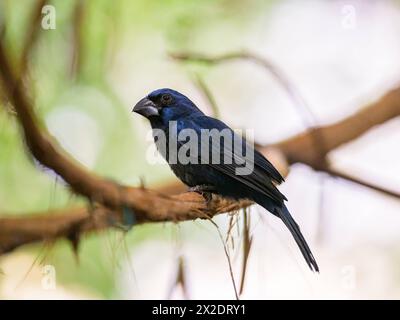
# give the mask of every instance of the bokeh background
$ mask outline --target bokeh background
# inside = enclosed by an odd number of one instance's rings
[[[151,1],[139,0],[91,1],[51,0],[56,10],[56,29],[42,31],[30,57],[30,65],[36,111],[50,132],[73,157],[98,174],[128,185],[138,186],[143,182],[149,187],[175,179],[166,165],[151,165],[146,159],[149,125],[145,120],[130,112],[134,104],[148,92],[161,87],[172,87],[188,95],[207,113],[211,112],[207,100],[192,79],[201,76],[215,98],[221,118],[233,127],[254,129],[256,142],[266,144],[281,140],[304,130],[305,124],[297,108],[276,80],[254,64],[238,61],[213,66],[197,63],[183,63],[170,58],[169,53],[187,51],[215,55],[247,50],[267,58],[285,72],[307,102],[314,124],[321,125],[339,120],[378,98],[400,81],[400,1],[347,1],[175,0]],[[279,221],[256,205],[250,209],[252,244],[242,299],[400,298],[400,201],[357,185],[328,177],[301,165],[295,165],[281,189],[289,198],[289,207],[300,225],[320,265],[321,273],[316,275],[309,272],[289,233]],[[0,299],[39,298],[162,299],[167,298],[234,299],[227,260],[217,229],[209,222],[197,221],[178,224],[151,224],[135,227],[127,233],[112,230],[88,236],[81,242],[77,260],[68,241],[61,240],[51,245],[41,244],[26,246],[0,258]],[[20,215],[74,206],[86,201],[72,195],[58,178],[33,162],[27,154],[16,119],[0,107],[0,211]],[[329,157],[337,168],[395,191],[400,192],[400,118],[369,131],[359,139],[333,152]],[[9,51],[16,57],[20,55],[31,12],[37,2],[33,0],[0,0],[0,16],[6,27],[5,40]],[[236,283],[240,282],[242,259],[241,215],[229,246]],[[184,261],[185,289],[175,285],[180,258]],[[224,215],[214,218],[224,235],[230,218]],[[46,286],[48,267],[55,269],[56,286]],[[83,16],[77,32],[74,12],[79,4]],[[79,61],[74,61],[74,49],[79,41]]]

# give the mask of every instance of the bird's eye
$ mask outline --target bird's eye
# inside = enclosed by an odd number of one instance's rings
[[[168,104],[172,103],[172,96],[169,94],[163,94],[161,97],[161,101],[164,105],[168,105]]]

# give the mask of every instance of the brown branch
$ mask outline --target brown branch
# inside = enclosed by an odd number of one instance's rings
[[[0,220],[0,254],[6,253],[22,245],[39,241],[53,240],[59,237],[67,237],[72,236],[74,232],[78,232],[82,234],[94,228],[100,230],[110,225],[105,218],[111,219],[115,213],[104,208],[93,210],[93,215],[89,214],[89,210],[82,208],[77,209],[71,209],[60,212],[54,211],[46,212],[46,214],[41,214],[18,217],[4,215]],[[118,215],[114,218],[117,222]]]
[[[324,146],[323,154],[327,155],[331,151],[339,147],[356,139],[372,128],[392,119],[400,116],[400,86],[390,91],[377,101],[361,109],[352,115],[336,123],[322,127],[317,127],[281,142],[275,144],[274,146],[283,152],[287,158],[289,164],[302,163],[310,166],[315,169],[324,171],[324,167],[321,162],[321,156],[318,151],[314,148],[312,136],[316,132],[324,142]]]
[[[87,208],[82,208],[68,209],[37,214],[24,215],[16,217],[12,215],[3,214],[0,220],[0,255],[11,251],[23,245],[47,240],[52,241],[56,239],[63,238],[72,240],[88,232],[99,231],[108,228],[124,226],[126,223],[123,210],[110,209],[103,206],[99,206],[93,209]],[[150,198],[145,201],[153,201],[156,205],[154,213],[150,215],[142,214],[138,216],[134,210],[128,213],[135,215],[135,224],[140,224],[148,222],[177,222],[189,220],[202,219],[208,219],[216,215],[241,209],[252,204],[251,201],[245,200],[234,202],[214,195],[211,205],[207,206],[206,202],[200,194],[188,192],[175,196],[171,197],[172,202],[168,203],[159,202],[162,196],[156,194],[147,196]],[[176,206],[169,211],[168,207],[162,209],[162,206],[170,206],[168,205]],[[186,213],[181,209],[187,208]]]
[[[124,209],[135,215],[137,223],[193,220],[199,218],[208,218],[217,214],[237,210],[249,206],[253,202],[245,200],[237,202],[215,196],[208,204],[202,196],[196,193],[183,193],[173,196],[142,188],[126,187],[104,179],[88,171],[67,156],[43,130],[39,125],[30,102],[26,97],[20,85],[15,85],[17,82],[0,41],[0,77],[7,95],[14,106],[28,146],[33,156],[44,165],[52,169],[64,179],[75,192],[101,205],[92,210],[82,208],[65,210],[53,215],[48,213],[41,215],[15,217],[7,217],[0,219],[0,254],[14,249],[21,245],[42,240],[51,240],[62,237],[73,239],[84,233],[124,224]],[[291,164],[301,162],[319,170],[324,168],[320,165],[329,151],[356,138],[374,126],[400,115],[400,87],[390,92],[377,102],[349,117],[335,124],[315,129],[324,138],[324,155],[315,150],[312,140],[313,131],[309,131],[269,147],[263,147],[259,150],[265,155],[274,154],[276,158],[271,160],[284,175],[288,172],[287,163]]]

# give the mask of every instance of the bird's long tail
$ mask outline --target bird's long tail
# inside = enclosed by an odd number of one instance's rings
[[[275,209],[275,213],[284,223],[291,233],[295,240],[303,256],[311,270],[315,272],[319,272],[319,268],[315,259],[307,243],[302,234],[298,225],[292,217],[285,205],[282,206]]]

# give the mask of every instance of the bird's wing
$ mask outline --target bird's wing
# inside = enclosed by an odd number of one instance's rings
[[[205,164],[232,178],[244,184],[252,189],[261,193],[281,203],[287,198],[274,186],[273,181],[279,183],[283,181],[283,178],[280,174],[266,158],[257,151],[242,138],[235,134],[226,124],[219,120],[205,116],[196,117],[182,126],[194,129],[201,137],[201,129],[216,129],[219,131],[226,129],[230,130],[231,134],[242,143],[243,147],[239,152],[229,144],[224,143],[225,139],[221,139],[219,145],[215,143],[210,143],[211,147],[207,150],[203,150],[203,152],[209,152],[209,157],[212,152],[220,153],[220,163],[212,163],[211,159]],[[236,170],[243,166],[244,161],[254,168],[250,174],[246,175],[238,175]],[[223,162],[224,157],[232,158],[233,162],[229,164]],[[254,159],[244,156],[247,154],[243,151],[254,153]]]

